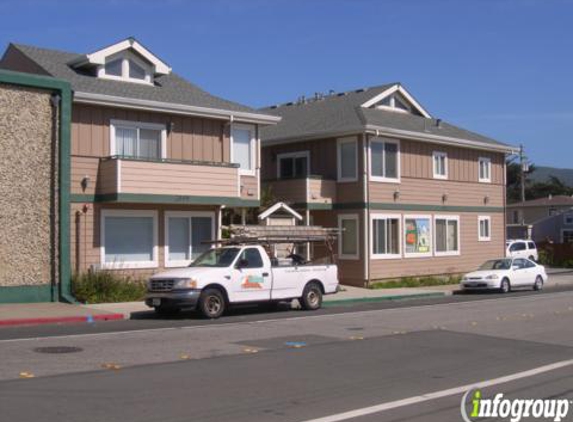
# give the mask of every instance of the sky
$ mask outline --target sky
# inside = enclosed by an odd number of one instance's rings
[[[196,0],[124,0],[58,1],[0,0],[0,50],[12,42],[81,53],[89,53],[132,35],[172,67],[174,71],[213,94],[254,107],[259,107],[295,100],[301,95],[312,96],[315,92],[342,91],[400,81],[433,116],[513,145],[524,144],[528,160],[539,165],[573,169],[573,0]]]

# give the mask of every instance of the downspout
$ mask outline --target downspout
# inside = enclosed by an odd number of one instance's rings
[[[364,211],[364,272],[366,279],[366,287],[370,282],[370,251],[369,247],[370,243],[370,219],[369,186],[369,165],[368,158],[369,138],[366,132],[363,135],[363,194],[365,206]]]
[[[61,96],[57,93],[52,93],[50,99],[50,103],[52,110],[51,122],[52,126],[51,133],[51,148],[50,155],[51,159],[50,170],[50,197],[50,257],[49,257],[51,264],[50,268],[51,290],[50,298],[51,302],[56,302],[58,298],[58,285],[57,278],[59,271],[57,267],[58,257],[56,251],[59,247],[59,242],[57,239],[57,234],[60,230],[57,218],[57,211],[59,207],[56,200],[59,182],[56,178],[56,170],[58,175],[61,170],[57,170],[59,161],[58,155],[59,137],[58,130],[60,118],[60,106]]]
[[[77,300],[73,297],[71,289],[70,246],[70,171],[71,151],[70,144],[72,91],[70,87],[67,83],[65,87],[60,88],[60,117],[59,132],[60,136],[59,149],[59,242],[60,246],[59,251],[59,265],[60,287],[59,296],[61,301],[72,303],[77,303]]]

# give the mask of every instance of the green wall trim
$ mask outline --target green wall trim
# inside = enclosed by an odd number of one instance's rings
[[[306,203],[295,203],[291,205],[295,208],[299,208],[311,210],[330,210],[334,209],[332,204],[320,203],[308,203],[304,202]]]
[[[369,204],[371,209],[376,210],[392,210],[415,211],[447,212],[465,212],[502,213],[505,211],[503,207],[473,206],[459,206],[437,205],[413,204],[391,203],[380,203],[372,202]]]
[[[247,200],[239,198],[229,197],[201,196],[186,196],[168,195],[146,194],[137,194],[122,193],[118,194],[93,195],[79,194],[71,194],[71,202],[78,203],[90,202],[107,203],[145,203],[152,204],[213,205],[224,205],[234,207],[256,207],[260,206],[260,200]]]
[[[372,210],[410,211],[443,212],[464,212],[487,213],[504,213],[504,207],[473,206],[458,206],[438,205],[416,204],[391,203],[365,202],[349,202],[347,203],[321,204],[305,203],[297,203],[293,204],[294,208],[313,210],[359,210],[368,208]]]
[[[60,300],[73,303],[75,300],[71,293],[70,242],[70,160],[70,145],[72,94],[70,82],[46,76],[4,70],[0,70],[0,83],[50,90],[60,96],[59,112],[60,110],[59,133],[60,142],[59,147],[59,167],[58,171],[59,197],[59,219],[58,223],[59,243],[59,258],[58,262],[59,282],[59,292],[57,285],[39,287],[35,286],[7,287],[1,288],[0,303],[4,300],[4,289],[8,289],[6,295],[12,302],[49,301],[55,300],[58,295]],[[48,295],[44,294],[47,288]]]
[[[52,301],[52,286],[47,284],[46,285],[30,286],[0,286],[0,303],[27,303],[48,302]]]

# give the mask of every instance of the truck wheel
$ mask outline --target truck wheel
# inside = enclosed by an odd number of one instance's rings
[[[306,285],[303,291],[303,295],[299,301],[303,309],[308,310],[316,310],[320,308],[322,304],[322,291],[318,283],[312,282]]]
[[[225,310],[225,299],[221,291],[217,289],[212,288],[203,291],[199,299],[199,309],[204,316],[211,319],[215,319],[220,317]]]

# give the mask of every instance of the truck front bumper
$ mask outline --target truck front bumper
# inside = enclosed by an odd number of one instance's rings
[[[156,307],[161,306],[179,308],[196,308],[201,292],[200,290],[176,290],[169,292],[148,292],[145,297],[145,304],[150,307]]]

